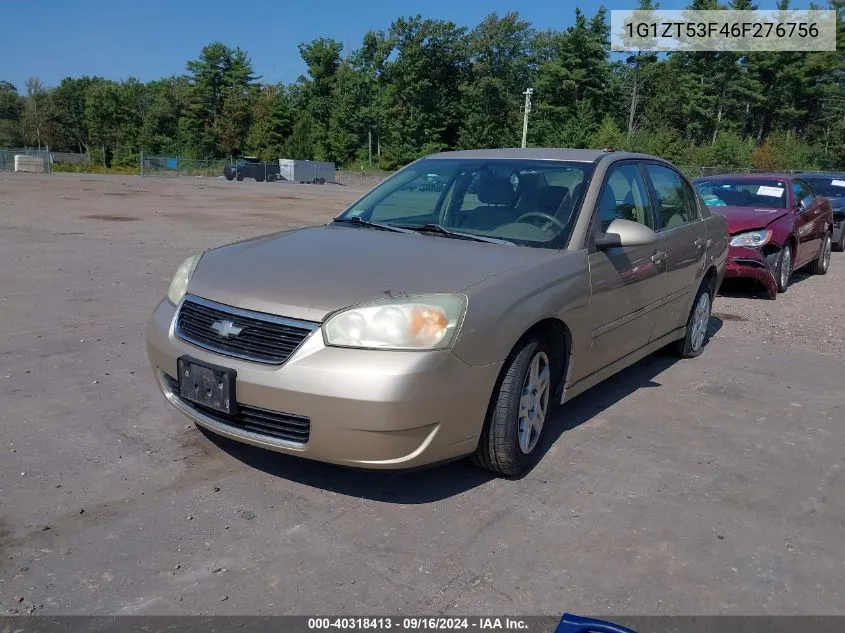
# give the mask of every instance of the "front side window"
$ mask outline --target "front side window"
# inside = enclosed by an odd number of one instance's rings
[[[346,210],[339,218],[358,217],[366,221],[412,229],[434,223],[449,231],[509,241],[520,245],[561,249],[567,241],[578,215],[586,184],[593,167],[592,163],[548,160],[502,159],[457,159],[425,159],[411,165],[375,188]]]
[[[616,219],[624,219],[640,223],[650,228],[655,229],[654,219],[646,187],[639,169],[637,165],[630,163],[613,167],[609,172],[600,197],[598,211],[601,232],[606,232],[612,221]]]
[[[807,183],[801,180],[797,180],[793,182],[793,195],[796,203],[801,203],[804,207],[808,207],[813,201],[815,196]]]

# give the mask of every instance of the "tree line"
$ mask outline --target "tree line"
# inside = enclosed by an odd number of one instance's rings
[[[767,169],[845,169],[845,0],[828,0],[839,15],[836,52],[695,52],[610,54],[609,14],[602,6],[591,17],[576,8],[574,23],[564,30],[537,30],[516,12],[489,15],[473,28],[418,16],[396,19],[388,29],[367,32],[359,48],[346,54],[340,42],[326,37],[298,45],[308,73],[289,84],[261,82],[246,51],[214,41],[186,64],[186,73],[145,83],[132,78],[118,82],[98,77],[65,77],[58,86],[46,87],[36,78],[29,79],[21,93],[10,82],[0,81],[0,146],[49,146],[50,150],[83,152],[108,165],[137,165],[139,153],[206,159],[255,155],[272,162],[281,157],[332,161],[340,165],[369,165],[370,158],[383,169],[394,169],[428,153],[452,149],[518,146],[521,141],[523,90],[534,87],[528,145],[559,147],[612,147],[658,154],[680,164]],[[690,9],[756,9],[750,0],[733,0],[722,6],[715,0],[693,0]],[[640,0],[640,10],[657,9],[652,0]],[[788,0],[779,0],[778,8],[788,9]]]

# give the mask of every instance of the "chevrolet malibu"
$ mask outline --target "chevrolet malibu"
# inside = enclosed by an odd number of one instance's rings
[[[831,256],[834,223],[831,205],[827,199],[816,195],[805,179],[795,175],[763,174],[750,174],[699,178],[694,181],[695,187],[712,210],[726,217],[731,240],[726,276],[730,278],[743,278],[757,281],[766,289],[771,300],[787,290],[794,270],[806,267],[813,273],[823,275],[827,272]]]
[[[412,163],[364,195],[327,225],[289,230],[215,248],[189,257],[176,271],[165,297],[154,310],[147,331],[148,354],[163,395],[174,407],[211,432],[253,445],[315,460],[363,468],[402,469],[471,456],[477,465],[503,475],[519,475],[536,462],[553,405],[561,404],[658,349],[670,348],[681,357],[696,357],[704,347],[713,298],[724,276],[727,253],[726,221],[708,209],[686,178],[669,162],[647,155],[579,150],[515,149],[440,153]],[[433,173],[442,187],[427,187]]]

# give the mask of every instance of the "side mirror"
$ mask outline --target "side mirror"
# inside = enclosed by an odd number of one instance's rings
[[[644,246],[658,242],[658,235],[651,229],[642,224],[628,220],[622,219],[616,219],[611,222],[604,234],[600,234],[595,241],[597,248],[601,250],[615,247]]]

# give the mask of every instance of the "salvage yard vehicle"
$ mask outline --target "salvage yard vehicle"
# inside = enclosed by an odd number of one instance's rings
[[[280,170],[279,164],[273,163],[262,162],[256,157],[246,157],[236,160],[233,164],[225,166],[223,172],[224,177],[230,181],[235,179],[240,182],[245,178],[252,178],[257,182],[262,182],[264,181],[273,182],[279,178]]]
[[[403,469],[469,456],[479,466],[510,477],[527,471],[544,451],[540,436],[549,425],[550,410],[653,352],[665,348],[683,359],[698,356],[705,346],[713,299],[724,276],[727,258],[727,222],[709,211],[688,180],[670,163],[649,155],[599,151],[548,149],[447,151],[411,163],[364,195],[326,225],[288,230],[207,250],[189,257],[175,272],[166,295],[153,312],[146,335],[149,359],[165,399],[203,428],[241,442],[315,460],[364,468]],[[440,190],[425,187],[433,173],[447,184]]]
[[[833,234],[832,238],[835,251],[845,251],[845,172],[832,173],[828,172],[807,172],[795,174],[807,182],[811,187],[816,195],[826,197],[831,205],[833,216]]]
[[[742,174],[694,179],[695,187],[712,211],[727,218],[730,240],[726,277],[751,279],[763,285],[772,300],[787,290],[794,271],[806,267],[814,274],[825,275],[829,267],[832,245],[833,216],[830,202],[822,196],[816,196],[806,180],[796,175],[780,174]]]

